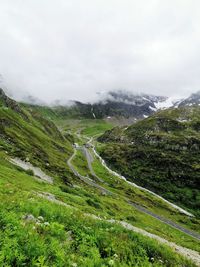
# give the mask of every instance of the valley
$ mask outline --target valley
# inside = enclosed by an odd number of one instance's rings
[[[197,206],[189,205],[156,191],[148,180],[144,183],[131,178],[129,163],[133,164],[129,155],[135,151],[130,149],[130,143],[134,141],[131,137],[135,136],[144,140],[143,124],[155,118],[151,117],[139,121],[128,127],[117,126],[103,118],[81,118],[78,114],[73,119],[71,115],[55,115],[53,109],[21,104],[9,99],[2,93],[0,112],[0,204],[1,208],[0,215],[0,263],[10,266],[139,266],[200,266],[200,220]],[[198,133],[195,132],[198,126],[198,115],[192,122],[192,116],[184,110],[185,115],[189,121],[190,129],[184,130],[189,133],[193,141],[191,146],[198,145]],[[199,170],[195,152],[190,156],[194,157],[195,169]],[[194,178],[194,184],[198,177],[198,171],[188,177]],[[41,176],[33,171],[38,167],[45,176]],[[142,172],[138,174],[141,179],[146,179],[146,170],[144,178]],[[51,177],[51,183],[47,181],[41,177]],[[173,131],[174,125],[169,122],[170,127],[169,131]],[[198,114],[198,108],[194,111]],[[164,135],[161,130],[160,135]]]
[[[200,29],[200,1],[146,1],[119,0],[107,1],[100,0],[52,1],[24,1],[0,0],[0,267],[200,267],[200,74]]]

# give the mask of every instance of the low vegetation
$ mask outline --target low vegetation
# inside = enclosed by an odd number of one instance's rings
[[[110,131],[108,131],[98,139],[103,145],[99,146],[99,150],[102,156],[108,163],[113,168],[118,171],[132,181],[136,183],[160,194],[171,201],[191,210],[196,216],[200,216],[199,212],[200,208],[200,193],[199,189],[200,171],[199,173],[200,161],[199,155],[200,147],[200,136],[199,131],[200,117],[199,115],[200,107],[186,107],[188,108],[172,109],[160,112],[127,128],[121,128],[117,127]]]
[[[101,190],[85,183],[75,176],[67,165],[67,161],[73,154],[73,143],[77,141],[84,144],[88,138],[111,128],[111,125],[102,120],[63,120],[62,116],[53,109],[40,107],[34,108],[30,106],[20,104],[8,98],[0,90],[0,266],[34,266],[38,267],[55,266],[70,266],[74,267],[83,266],[114,266],[118,267],[139,266],[191,267],[196,265],[175,252],[166,245],[162,245],[156,241],[128,230],[119,225],[106,222],[106,219],[112,219],[126,221],[133,225],[178,244],[194,250],[199,251],[199,241],[139,211],[127,203],[127,198],[149,209],[185,226],[189,229],[197,230],[199,223],[197,219],[184,216],[155,199],[137,189],[130,187],[124,182],[109,174],[96,157],[92,165],[95,173],[103,179],[102,186],[111,191],[111,194],[102,194]],[[53,184],[49,184],[38,177],[35,177],[33,171],[23,169],[14,165],[8,160],[13,157],[17,157],[42,169],[44,173],[53,177]],[[92,178],[87,162],[82,152],[78,151],[72,163],[78,172],[83,175]],[[84,139],[79,135],[83,133]]]
[[[195,266],[194,264],[175,254],[171,249],[148,238],[124,229],[119,226],[100,221],[87,217],[77,209],[61,206],[39,197],[35,194],[35,190],[52,190],[50,185],[41,184],[26,173],[1,160],[0,177],[1,177],[0,202],[0,265],[5,266],[96,266],[166,266]],[[87,197],[88,204],[94,208],[99,209],[98,203]]]

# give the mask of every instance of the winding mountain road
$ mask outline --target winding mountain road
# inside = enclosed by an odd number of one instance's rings
[[[127,203],[139,211],[148,215],[162,222],[163,223],[168,225],[198,240],[200,240],[200,234],[197,233],[183,227],[165,218],[150,211],[138,204],[134,203],[128,199],[127,198]],[[98,188],[103,194],[110,195],[117,194],[110,191],[111,190],[106,189],[102,186],[101,186],[94,181],[87,177],[80,175],[71,162],[74,158],[76,155],[76,148],[74,148],[74,152],[70,159],[67,161],[68,165],[74,174],[75,175],[81,180],[91,186]],[[92,167],[92,160],[91,155],[86,146],[84,146],[83,151],[88,163],[88,166],[91,172],[92,173],[96,175]]]
[[[175,223],[154,213],[148,210],[140,205],[134,203],[129,200],[127,200],[128,203],[135,208],[140,211],[153,217],[153,218],[157,219],[162,222],[169,225],[174,228],[190,236],[199,240],[200,240],[200,234],[197,233],[183,227],[182,226]],[[85,150],[88,150],[86,147]],[[88,153],[85,154],[88,155]],[[92,169],[92,164],[91,167]],[[89,159],[88,160],[89,162]]]
[[[91,186],[98,188],[102,193],[103,194],[109,195],[113,193],[111,192],[98,184],[94,182],[94,181],[87,177],[83,176],[80,174],[79,173],[74,167],[72,163],[72,161],[76,155],[76,150],[74,147],[74,152],[72,156],[68,159],[67,163],[69,167],[74,174],[76,176],[81,180]]]
[[[85,156],[87,160],[89,171],[90,169],[90,172],[94,178],[96,178],[99,182],[104,183],[104,181],[96,175],[92,167],[92,163],[94,160],[93,156],[90,152],[86,147],[87,146],[84,146],[80,149],[82,149],[83,153]]]
[[[110,169],[102,158],[97,152],[93,146],[92,145],[93,152],[98,159],[99,159],[101,163],[108,171],[110,173],[115,176],[116,176],[121,179],[127,182],[128,184],[141,190],[149,193],[155,196],[163,201],[172,207],[177,210],[181,213],[191,217],[194,217],[194,215],[189,212],[178,206],[173,203],[172,203],[159,195],[148,189],[140,186],[132,182],[128,181],[125,177],[114,171]],[[93,142],[92,141],[90,138],[89,143]]]

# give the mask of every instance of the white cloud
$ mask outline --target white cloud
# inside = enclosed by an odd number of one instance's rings
[[[185,95],[200,89],[200,54],[199,50],[200,42],[200,18],[199,14],[200,3],[196,0],[142,0],[138,1],[132,0],[68,0],[26,0],[0,0],[0,71],[8,88],[19,97],[25,92],[49,102],[58,99],[71,99],[88,100],[94,98],[97,91],[123,88],[137,92],[141,92],[165,95]]]

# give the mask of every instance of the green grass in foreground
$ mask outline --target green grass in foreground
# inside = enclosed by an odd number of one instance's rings
[[[0,144],[0,160],[0,266],[102,266],[183,266],[195,266],[174,253],[170,248],[161,245],[150,239],[126,230],[119,226],[90,218],[83,213],[91,213],[106,219],[112,218],[127,221],[151,232],[159,233],[159,235],[184,246],[199,250],[199,242],[191,238],[136,210],[125,202],[124,195],[104,195],[96,188],[87,185],[74,176],[65,163],[72,153],[73,136],[66,134],[62,135],[52,122],[43,118],[36,112],[23,109],[15,102],[8,99],[8,107],[3,104],[0,110],[1,123],[0,128],[1,135]],[[25,171],[9,163],[5,158],[10,156],[24,159],[28,158],[33,165],[38,166],[54,178],[54,184],[50,185],[36,179],[31,171]],[[85,135],[90,136],[105,130],[108,125],[100,120],[85,120],[82,122],[61,124],[59,128],[65,127],[75,133],[81,128]],[[68,204],[68,207],[58,205],[37,195],[47,193],[54,194],[56,199]],[[108,188],[119,193],[121,184],[117,184],[114,188]],[[54,119],[54,114],[45,109],[45,113]],[[75,166],[82,171],[86,164],[84,161],[83,166]],[[32,219],[25,218],[27,214],[32,215]],[[87,169],[83,170],[87,173]]]
[[[166,237],[170,235],[170,240],[175,241],[179,244],[198,250],[199,244],[191,238],[184,235],[181,236],[179,232],[145,215],[138,212],[121,200],[110,196],[102,196],[94,189],[83,185],[72,188],[65,186],[60,188],[55,185],[50,185],[36,181],[33,177],[13,166],[0,158],[0,210],[1,218],[8,218],[5,226],[1,226],[0,243],[0,250],[5,252],[5,250],[12,255],[11,250],[15,248],[10,244],[12,238],[15,242],[15,246],[23,253],[27,255],[26,257],[29,262],[26,266],[43,266],[30,263],[33,259],[38,259],[38,254],[35,254],[34,247],[37,251],[39,246],[44,246],[40,255],[46,255],[44,266],[62,266],[54,262],[54,256],[51,260],[55,265],[50,265],[47,251],[51,250],[50,246],[47,240],[56,244],[61,242],[57,235],[49,237],[49,233],[40,233],[40,235],[31,228],[36,226],[32,223],[30,229],[28,224],[25,225],[21,217],[26,214],[32,214],[36,217],[40,215],[44,216],[45,221],[61,223],[56,217],[64,216],[66,221],[71,220],[71,214],[68,208],[63,207],[59,207],[41,198],[38,198],[34,192],[49,192],[55,194],[57,198],[75,207],[71,211],[77,216],[73,218],[75,225],[80,219],[79,230],[80,234],[84,236],[85,227],[90,218],[79,219],[79,215],[82,218],[82,211],[88,213],[95,214],[102,217],[126,220],[130,223],[144,229],[157,233],[161,236]],[[27,241],[27,246],[31,246],[33,250],[32,254],[24,250],[24,243],[20,240],[26,237],[30,239],[30,242]],[[132,266],[132,264],[122,260],[123,256],[123,250],[121,250],[121,259],[120,264],[114,266]],[[98,228],[99,223],[93,220],[90,226],[95,232],[95,227]],[[10,259],[5,259],[5,255],[0,254],[0,260],[10,263]],[[99,266],[92,263],[88,265],[83,261],[82,265],[80,264],[77,266]],[[143,262],[137,266],[158,266]],[[54,248],[54,253],[58,253],[62,249],[58,246]],[[112,236],[119,241],[122,236]],[[16,261],[16,257],[17,253],[11,257]],[[23,225],[23,233],[21,233],[22,230],[18,225]],[[94,244],[90,244],[88,249],[92,248]],[[67,252],[75,255],[77,252]],[[104,260],[99,260],[103,266]],[[173,266],[183,266],[177,263]],[[64,229],[66,222],[62,222]],[[99,238],[101,237],[101,232],[98,232]],[[14,228],[14,232],[8,227]],[[114,253],[119,253],[116,249]],[[108,226],[112,228],[117,226]],[[169,267],[174,265],[165,265]],[[82,244],[82,239],[79,244]],[[32,238],[35,239],[34,243]]]
[[[176,254],[168,247],[160,244],[153,240],[127,230],[117,225],[110,224],[102,221],[95,220],[85,216],[77,209],[65,207],[55,204],[37,196],[31,189],[38,190],[51,190],[52,186],[41,183],[39,183],[26,173],[14,168],[2,161],[1,160],[0,175],[0,181],[1,185],[0,190],[0,266],[34,266],[38,267],[55,266],[61,267],[70,266],[118,266],[116,267],[127,266],[166,266],[170,267],[179,266],[185,266],[190,267],[195,265]],[[29,214],[33,215],[35,219],[27,220],[22,217]]]
[[[199,232],[199,228],[200,222],[198,219],[188,217],[173,209],[167,204],[161,200],[147,192],[142,191],[137,188],[133,187],[129,185],[124,181],[119,179],[115,176],[110,174],[101,164],[96,158],[92,164],[92,165],[95,172],[98,176],[104,178],[105,181],[116,194],[122,198],[128,198],[133,202],[143,206],[155,213],[160,215],[173,221],[181,225],[186,228],[191,229],[194,231]],[[145,229],[150,232],[154,233],[163,237],[167,239],[178,243],[184,246],[192,248],[200,251],[198,247],[200,244],[200,242],[189,237],[174,229],[170,230],[169,227],[150,217],[140,213],[141,212],[134,211],[133,216],[129,216],[127,217],[130,222],[136,226],[141,227]]]
[[[180,224],[182,222],[184,226],[194,230],[199,224],[194,220],[187,217],[172,209],[167,205],[155,197],[153,197],[147,193],[142,192],[138,189],[132,187],[125,182],[109,174],[103,166],[96,160],[93,163],[93,167],[97,175],[102,178],[106,178],[105,180],[107,184],[101,184],[106,188],[114,193],[112,196],[102,196],[101,192],[97,189],[87,185],[82,181],[81,189],[85,188],[87,194],[83,196],[86,200],[87,204],[91,206],[89,210],[83,203],[81,209],[99,216],[104,217],[127,221],[137,227],[142,228],[152,233],[159,235],[168,240],[189,248],[200,251],[200,242],[197,240],[149,216],[140,212],[128,204],[126,200],[128,198],[135,203],[142,205],[157,214],[159,214]],[[73,163],[77,170],[83,175],[83,174],[87,175],[87,167],[86,159],[80,154],[82,159],[80,163],[79,155],[75,157]],[[83,173],[82,163],[86,169],[86,173]],[[74,189],[69,191],[72,193],[77,194]],[[65,201],[70,201],[66,199]]]

